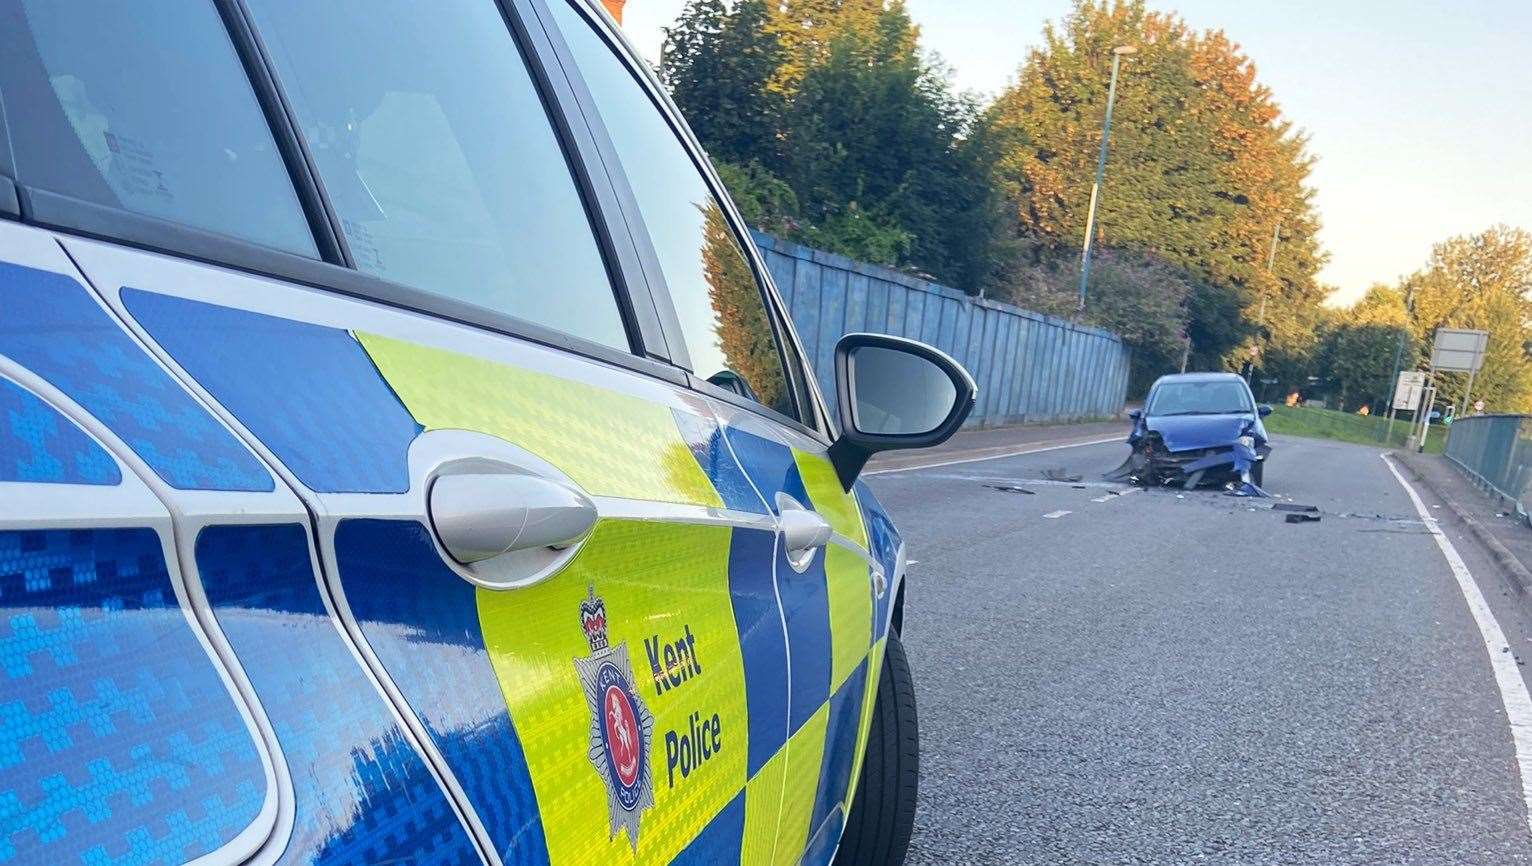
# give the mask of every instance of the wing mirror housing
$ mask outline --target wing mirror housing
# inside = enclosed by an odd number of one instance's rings
[[[1257,412],[1260,418],[1264,418],[1272,414],[1274,408],[1269,404],[1259,404],[1257,407]]]
[[[880,334],[852,333],[840,338],[835,350],[835,368],[840,435],[828,452],[843,488],[849,491],[871,455],[882,451],[931,447],[945,441],[961,427],[975,405],[977,389],[973,379],[958,362],[936,348],[914,340]]]

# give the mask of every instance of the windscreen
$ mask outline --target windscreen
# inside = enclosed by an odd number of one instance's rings
[[[1153,416],[1182,415],[1205,415],[1247,413],[1253,410],[1245,386],[1242,382],[1231,380],[1197,381],[1162,383],[1153,394],[1148,413]]]

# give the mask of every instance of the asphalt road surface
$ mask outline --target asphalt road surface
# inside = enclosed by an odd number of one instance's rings
[[[922,736],[922,782],[910,863],[1532,863],[1532,837],[1511,728],[1483,635],[1443,552],[1377,448],[1281,437],[1266,474],[1269,490],[1322,509],[1322,522],[1293,525],[1261,503],[1217,492],[1135,491],[1099,481],[1127,452],[1123,444],[1103,444],[873,476],[870,482],[908,538],[911,559],[904,637],[916,680]],[[1443,526],[1504,631],[1509,659],[1532,658],[1531,599],[1513,597],[1489,556],[1444,521]],[[1081,475],[1083,487],[1046,480],[1049,472]],[[1430,514],[1442,516],[1428,491],[1414,484]],[[1030,495],[985,486],[1018,486]]]

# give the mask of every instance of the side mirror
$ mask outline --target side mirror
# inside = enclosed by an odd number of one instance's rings
[[[1135,422],[1139,421],[1143,416],[1143,409],[1132,409],[1127,412],[1129,419]]]
[[[1259,404],[1257,407],[1257,412],[1260,417],[1264,418],[1273,413],[1273,407],[1269,404]]]
[[[977,388],[972,378],[958,362],[939,350],[917,341],[885,335],[854,333],[842,337],[834,350],[840,435],[828,452],[842,485],[848,492],[870,456],[880,451],[930,447],[945,441],[960,427],[976,403]]]

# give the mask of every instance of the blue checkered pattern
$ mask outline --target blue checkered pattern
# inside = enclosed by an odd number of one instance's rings
[[[35,395],[9,380],[0,378],[0,481],[100,485],[115,485],[121,482],[120,470],[105,450],[62,415]]]
[[[407,866],[454,866],[480,863],[477,851],[435,780],[341,640],[324,607],[311,565],[305,527],[290,525],[210,527],[197,538],[196,559],[215,616],[246,671],[276,731],[293,783],[296,801],[293,832],[280,863],[357,866],[386,863]]]
[[[853,492],[859,505],[868,534],[870,552],[882,568],[889,582],[888,590],[881,598],[874,598],[873,642],[881,639],[885,634],[888,621],[888,606],[893,603],[895,594],[893,584],[901,537],[887,513],[868,485],[859,480],[855,484]]]
[[[795,573],[782,550],[777,550],[775,562],[779,597],[788,632],[790,674],[789,733],[796,733],[829,697],[832,662],[830,639],[829,606],[824,556],[816,556],[803,574]],[[775,494],[783,491],[808,508],[813,508],[791,449],[783,443],[732,427],[725,427],[725,434],[744,471],[775,512]]]
[[[739,863],[744,830],[745,810],[745,794],[742,790],[727,806],[711,819],[707,826],[671,862],[670,866],[717,866],[724,863]]]
[[[323,492],[391,493],[408,490],[407,452],[421,428],[385,382],[360,344],[346,331],[124,287],[121,294],[126,307],[163,348],[312,490]]]
[[[803,573],[797,573],[787,560],[784,549],[776,552],[777,585],[787,632],[790,674],[790,733],[796,733],[829,698],[832,669],[831,632],[829,614],[828,583],[823,554],[815,556]]]
[[[798,866],[830,866],[844,830],[844,813],[836,813],[832,821],[820,826],[815,835],[809,842],[808,848],[798,861]]]
[[[741,466],[775,514],[775,492],[785,492],[807,508],[813,508],[813,504],[806,490],[791,449],[783,443],[756,435],[733,427],[725,427],[725,435]]]
[[[0,864],[174,864],[217,850],[256,819],[266,795],[266,780],[252,736],[180,609],[169,581],[158,534],[149,529],[0,532]]]
[[[504,864],[547,864],[548,854],[530,774],[487,651],[479,622],[475,589],[443,564],[423,524],[414,521],[355,519],[343,521],[336,530],[335,549],[343,589],[368,643],[427,730],[483,822]]]
[[[677,425],[696,460],[724,502],[725,507],[740,511],[761,514],[768,513],[765,504],[727,448],[721,428],[715,421],[678,410],[673,410]]]
[[[849,789],[863,702],[866,688],[867,664],[865,659],[846,680],[830,700],[822,765],[816,800],[810,826],[819,828],[835,807],[844,801]]]
[[[732,532],[729,559],[729,584],[731,603],[741,647],[749,730],[747,740],[747,775],[752,778],[784,744],[787,738],[789,691],[786,636],[783,631],[771,566],[776,542],[775,533],[765,530],[734,528]]]
[[[0,351],[48,381],[122,438],[165,482],[178,489],[270,491],[275,483],[262,464],[141,349],[100,307],[81,284],[66,275],[0,262]]]

